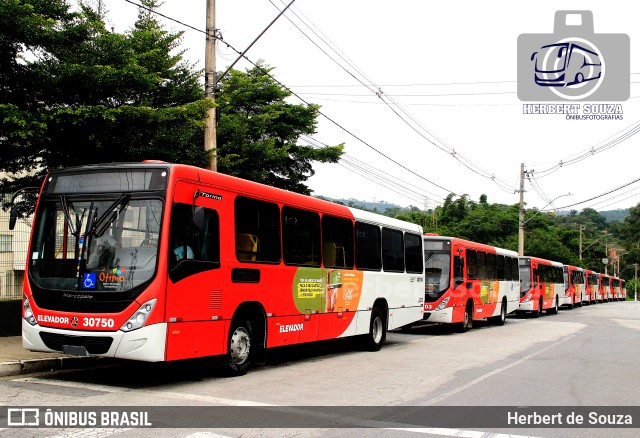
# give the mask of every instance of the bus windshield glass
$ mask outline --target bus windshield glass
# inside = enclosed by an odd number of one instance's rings
[[[450,283],[451,251],[450,241],[425,241],[425,290],[427,297],[436,298],[440,296],[448,290]]]
[[[76,198],[70,199],[63,195],[41,199],[34,226],[34,236],[30,259],[30,277],[36,287],[47,290],[97,292],[120,292],[132,289],[150,280],[156,271],[160,224],[162,215],[162,201],[158,199],[130,199],[128,195],[121,194],[99,199]]]
[[[531,288],[531,263],[530,259],[519,259],[519,268],[521,287],[521,292],[520,296],[523,297]]]

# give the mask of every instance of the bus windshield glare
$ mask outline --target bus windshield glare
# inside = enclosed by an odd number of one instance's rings
[[[428,298],[437,298],[449,289],[450,281],[451,251],[449,242],[435,241],[437,242],[425,242],[425,291]]]
[[[36,286],[42,289],[69,291],[102,292],[120,292],[132,289],[150,280],[156,271],[160,224],[162,213],[162,201],[157,199],[129,199],[128,195],[121,194],[98,199],[76,198],[71,199],[61,195],[41,200],[34,229],[33,247],[30,256],[30,276]]]

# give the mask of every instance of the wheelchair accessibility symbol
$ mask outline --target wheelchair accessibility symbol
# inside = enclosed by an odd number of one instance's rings
[[[92,289],[96,287],[96,274],[94,273],[85,273],[83,276],[82,288],[85,289]]]

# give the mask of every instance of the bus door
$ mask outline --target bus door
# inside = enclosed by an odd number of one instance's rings
[[[199,188],[196,184],[178,180],[176,184],[173,200],[169,197],[167,207],[170,211],[170,220],[163,228],[164,239],[168,242],[168,246],[163,246],[167,252],[166,257],[160,258],[166,261],[166,269],[168,274],[166,308],[166,319],[168,323],[167,338],[167,360],[223,354],[226,347],[226,335],[223,319],[230,319],[231,315],[224,315],[222,306],[225,281],[230,275],[229,268],[225,272],[221,269],[220,256],[221,224],[230,222],[229,217],[225,223],[219,211],[229,211],[224,205],[229,202],[223,195],[212,190]]]

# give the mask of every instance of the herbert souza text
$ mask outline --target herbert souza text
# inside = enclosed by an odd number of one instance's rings
[[[633,425],[633,419],[631,414],[600,414],[596,411],[592,411],[585,415],[572,412],[566,413],[544,414],[539,414],[536,412],[524,414],[508,411],[508,425],[537,426],[543,426],[547,425],[551,426],[566,425],[572,426],[579,425],[589,425],[593,426],[604,425],[612,426],[619,425],[624,425],[626,426]]]

